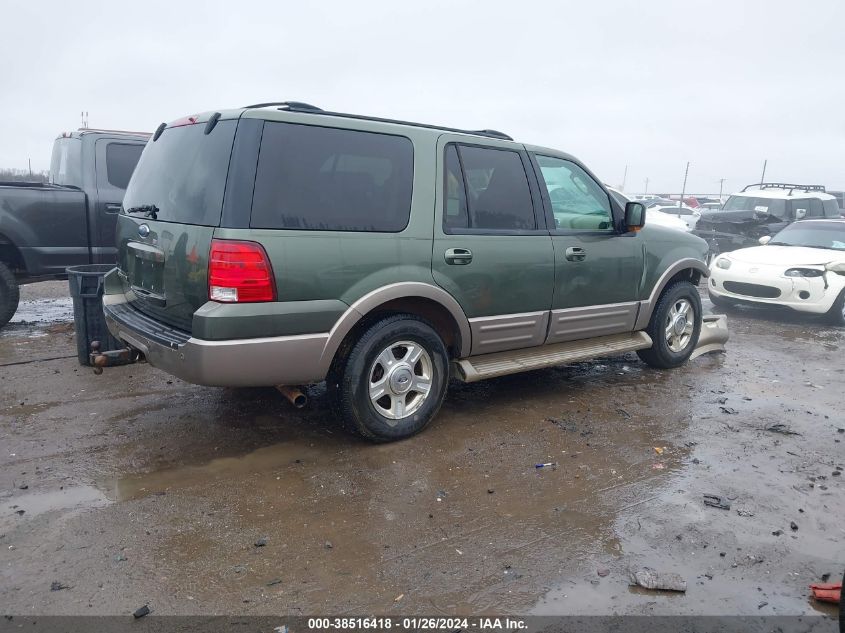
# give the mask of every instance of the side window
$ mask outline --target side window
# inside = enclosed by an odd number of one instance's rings
[[[468,212],[465,188],[456,146],[451,144],[447,146],[445,157],[445,179],[444,186],[445,190],[444,225],[445,230],[453,229],[469,228]]]
[[[107,179],[110,185],[116,188],[125,190],[137,164],[145,145],[139,144],[109,143],[106,148],[106,163]]]
[[[446,151],[446,207],[444,215],[444,225],[446,229],[473,229],[505,231],[516,231],[533,230],[537,228],[527,176],[520,154],[514,151],[478,147],[449,145]]]
[[[568,230],[611,230],[613,226],[611,209],[608,195],[584,170],[574,163],[559,158],[537,155],[537,159],[549,197],[555,222],[556,228]]]
[[[261,143],[256,175],[250,226],[256,228],[376,232],[400,232],[407,226],[410,216],[413,179],[413,143],[405,137],[351,130],[266,121]]]
[[[825,200],[823,204],[824,204],[824,216],[828,218],[836,218],[840,217],[841,212],[838,204],[836,200]]]

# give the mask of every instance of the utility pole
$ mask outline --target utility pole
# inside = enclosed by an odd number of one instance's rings
[[[767,158],[764,162],[760,182],[761,186],[765,181],[765,176],[767,164]]]
[[[684,178],[681,196],[678,205],[678,216],[680,219],[680,211],[682,207],[685,194],[686,185],[687,183],[688,173],[690,162],[689,164],[689,160],[686,165]]]
[[[29,169],[29,174],[30,180],[32,177],[31,158],[28,159]]]
[[[626,164],[625,166],[621,188],[621,191],[624,192],[625,188],[626,181],[627,179],[628,165]]]
[[[727,178],[722,178],[717,181],[720,183],[719,197],[721,203],[721,199],[723,190],[723,186],[726,179]]]
[[[648,190],[649,179],[647,176],[645,179],[645,184],[644,195],[647,194]]]

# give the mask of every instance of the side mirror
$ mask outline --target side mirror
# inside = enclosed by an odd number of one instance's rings
[[[795,218],[796,220],[800,220],[806,217],[807,210],[803,208],[797,208],[799,209],[795,209]]]
[[[832,272],[841,275],[845,276],[845,261],[839,261],[835,262],[828,262],[825,266],[826,271]]]
[[[627,230],[637,232],[645,225],[646,213],[645,205],[639,202],[633,201],[628,201],[625,206],[625,223]]]
[[[761,245],[765,245],[771,240],[771,236],[770,235],[766,235],[759,238],[758,241]]]

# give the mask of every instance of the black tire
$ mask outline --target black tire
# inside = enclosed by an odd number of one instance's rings
[[[685,363],[696,347],[700,334],[702,322],[702,311],[700,297],[696,287],[688,281],[678,281],[667,287],[661,295],[652,315],[646,331],[653,341],[653,347],[636,352],[641,360],[652,367],[664,369],[677,367]],[[680,349],[676,351],[671,348],[666,335],[667,327],[673,307],[686,300],[694,313],[692,330],[687,340],[679,342],[679,346],[683,343]]]
[[[4,263],[0,262],[0,329],[7,324],[15,313],[18,307],[20,298],[19,286],[12,272]]]
[[[346,357],[332,374],[330,391],[334,395],[336,410],[348,427],[371,441],[386,442],[410,437],[425,428],[438,412],[447,392],[449,373],[449,357],[442,339],[429,324],[412,315],[400,314],[389,316],[373,324],[355,341]],[[408,381],[409,374],[396,374],[397,366],[389,375],[377,359],[392,346],[402,342],[414,343],[421,346],[427,356],[414,364],[412,382],[423,374],[425,361],[430,375],[430,389],[420,402],[417,409],[405,417],[393,420],[379,412],[379,401],[373,402],[370,397],[370,381],[387,380],[395,373],[397,380]],[[389,390],[382,402],[386,403],[401,399],[413,406],[419,393],[412,389],[400,397]],[[400,355],[409,348],[398,345],[390,351],[400,364],[407,361]]]
[[[717,296],[708,290],[708,299],[712,302],[714,306],[725,309],[729,309],[735,306],[735,303],[729,299]]]
[[[836,326],[845,327],[845,288],[840,293],[830,310],[826,314],[828,322]]]

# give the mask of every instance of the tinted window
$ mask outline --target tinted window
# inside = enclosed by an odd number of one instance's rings
[[[106,156],[107,178],[109,183],[114,187],[121,189],[126,189],[135,168],[138,162],[144,146],[140,144],[131,144],[109,143],[106,148]]]
[[[609,230],[613,227],[611,209],[608,195],[586,172],[575,163],[557,158],[537,155],[537,159],[548,194],[557,229]]]
[[[527,177],[520,155],[515,151],[463,146],[456,151],[453,144],[447,149],[446,162],[446,203],[445,224],[447,229],[479,229],[509,231],[520,231],[537,229]],[[460,166],[457,162],[458,151],[460,155]],[[467,211],[461,212],[461,203]],[[467,191],[462,191],[465,183]]]
[[[205,124],[189,125],[165,129],[159,139],[146,145],[127,189],[123,204],[125,210],[144,205],[154,205],[158,208],[157,215],[158,220],[200,225],[215,226],[219,224],[221,214],[223,195],[236,125],[236,121],[226,120],[218,123],[210,134],[204,134]]]
[[[466,194],[458,156],[456,146],[450,144],[446,150],[445,173],[445,196],[444,225],[445,229],[462,228],[467,228],[469,224]]]
[[[256,176],[251,219],[251,227],[318,230],[397,232],[406,228],[410,215],[413,175],[413,144],[405,137],[349,130],[272,122],[266,122],[264,128]]]

